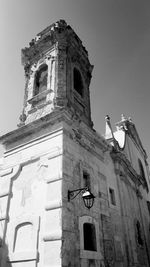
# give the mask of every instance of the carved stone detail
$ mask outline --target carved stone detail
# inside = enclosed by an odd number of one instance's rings
[[[18,123],[18,127],[24,126],[25,124],[25,122],[27,117],[25,113],[23,112],[25,111],[23,111],[19,118],[20,120],[19,125]]]
[[[31,40],[29,47],[24,48],[22,51],[22,63],[25,70],[26,82],[24,106],[25,113],[27,114],[27,119],[23,121],[21,117],[21,123],[19,126],[26,124],[44,115],[53,111],[58,108],[67,108],[67,103],[70,101],[73,113],[78,112],[80,117],[88,126],[92,127],[89,94],[89,86],[91,78],[92,66],[89,61],[87,52],[81,41],[69,25],[67,25],[65,21],[61,20],[48,27]],[[72,90],[72,86],[74,77],[72,74],[73,67],[77,67],[81,73],[85,91],[83,96],[75,95],[76,92]],[[42,68],[42,64],[46,64],[48,66],[47,71],[47,81],[43,77],[43,72],[38,79],[38,69]],[[43,87],[47,90],[53,90],[47,95],[45,99],[41,99],[40,98],[39,94]],[[48,108],[42,106],[49,101],[52,101]],[[47,112],[39,112],[41,105]],[[33,114],[34,113],[38,113],[37,116]],[[43,86],[43,81],[46,81],[44,84]],[[42,87],[41,84],[41,79],[42,80]],[[35,99],[40,99],[39,101]]]
[[[88,150],[95,149],[95,147],[94,143],[93,143],[83,135],[80,131],[76,129],[72,129],[72,136],[73,140]]]

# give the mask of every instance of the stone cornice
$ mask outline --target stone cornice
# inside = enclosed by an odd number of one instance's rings
[[[71,139],[81,147],[88,151],[92,154],[94,155],[102,161],[104,161],[104,153],[106,148],[105,148],[101,145],[102,144],[97,142],[97,143],[95,146],[94,140],[95,139],[88,136],[85,132],[78,131],[80,130],[76,128],[70,128],[69,130],[64,127],[63,131],[65,135],[69,137]]]
[[[118,162],[123,168],[125,173],[127,173],[134,183],[139,185],[143,185],[143,182],[141,177],[135,170],[132,166],[130,162],[125,155],[121,152],[113,150],[111,153],[110,152],[112,158],[114,162]],[[117,175],[118,174],[122,176],[123,176],[123,173],[117,169],[115,170]]]
[[[4,135],[0,137],[0,143],[4,145],[7,150],[8,147],[13,145],[13,143],[21,141],[27,137],[29,141],[40,137],[40,135],[44,136],[44,131],[46,136],[48,134],[51,132],[52,127],[58,124],[65,122],[72,127],[72,133],[76,139],[80,140],[84,145],[89,147],[89,149],[94,147],[94,146],[100,149],[104,152],[109,150],[110,152],[111,148],[111,147],[103,137],[99,135],[99,134],[77,118],[76,119],[72,117],[72,113],[68,110],[65,110],[65,108],[59,108],[53,112],[34,121]],[[79,135],[83,135],[81,139]],[[48,128],[48,133],[47,131]],[[42,133],[39,132],[41,131]]]
[[[112,149],[111,145],[99,134],[92,128],[83,123],[78,116],[72,116],[72,115],[69,110],[69,112],[66,112],[65,122],[72,128],[72,136],[79,142],[84,139],[88,140],[87,141],[87,142],[85,141],[86,145],[89,141],[91,145],[91,148],[96,147],[97,147],[103,151],[103,152],[107,151],[111,151]],[[84,143],[84,141],[82,142]]]
[[[69,48],[70,46],[69,41],[72,36],[73,43],[77,43],[77,45],[83,52],[87,57],[88,53],[86,49],[83,45],[81,40],[80,39],[71,27],[63,20],[60,20],[55,23],[54,23],[39,33],[38,33],[34,39],[33,38],[29,44],[29,47],[25,47],[22,51],[22,64],[25,66],[29,64],[33,63],[36,58],[40,57],[42,52],[48,49],[49,51],[55,45],[59,42],[59,44],[64,43],[64,40],[66,40],[66,44],[68,43]]]
[[[64,111],[63,113],[58,112],[61,110],[59,110],[46,115],[30,123],[18,128],[13,131],[10,132],[2,136],[0,136],[0,143],[4,144],[5,145],[10,144],[20,139],[30,135],[37,132],[40,128],[43,128],[49,125],[54,125],[54,123],[59,119],[60,121],[60,116],[62,120],[63,115]]]

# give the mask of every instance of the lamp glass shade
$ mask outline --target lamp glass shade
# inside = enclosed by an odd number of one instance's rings
[[[82,196],[84,203],[85,207],[89,209],[93,206],[95,196],[89,191],[88,190],[84,192]]]

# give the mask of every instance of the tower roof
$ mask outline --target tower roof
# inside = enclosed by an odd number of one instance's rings
[[[82,52],[86,54],[87,58],[88,57],[88,53],[86,49],[83,45],[81,40],[80,39],[71,27],[71,26],[66,23],[64,19],[63,21],[62,19],[52,24],[43,30],[39,33],[29,42],[29,46],[22,49],[22,64],[25,65],[30,63],[34,58],[40,54],[41,54],[43,48],[45,49],[47,43],[49,47],[55,44],[63,38],[64,38],[64,32],[65,34],[66,40],[67,42],[71,35],[72,35],[73,38],[80,47],[82,47]]]

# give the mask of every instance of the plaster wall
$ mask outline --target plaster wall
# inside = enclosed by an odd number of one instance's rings
[[[1,209],[0,214],[0,237],[7,248],[7,254],[5,248],[1,252],[1,267],[8,266],[16,267],[33,266],[61,266],[62,213],[62,131],[58,129],[57,133],[37,139],[30,143],[6,153],[4,161],[3,170],[1,170],[0,185],[0,205]]]

